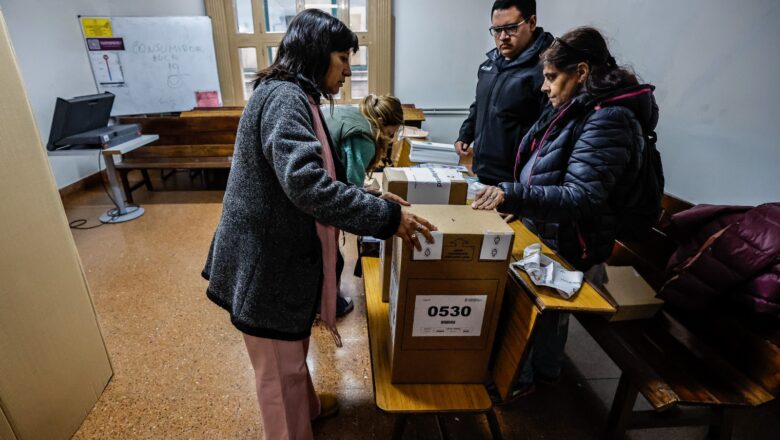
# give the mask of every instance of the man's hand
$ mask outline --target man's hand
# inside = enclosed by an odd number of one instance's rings
[[[504,192],[498,187],[492,186],[488,186],[477,192],[475,200],[471,205],[473,209],[486,210],[493,210],[502,203],[503,203],[505,196]]]
[[[462,141],[456,141],[454,145],[455,145],[455,149],[457,154],[461,157],[467,157],[471,155],[473,153],[473,149],[470,148],[468,144]]]

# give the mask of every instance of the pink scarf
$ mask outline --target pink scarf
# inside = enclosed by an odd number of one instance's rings
[[[323,267],[323,278],[321,290],[320,313],[320,319],[332,334],[337,347],[342,347],[341,338],[336,327],[336,304],[337,290],[336,273],[339,230],[334,226],[323,224],[317,221],[316,226],[317,234],[321,244]],[[322,158],[324,167],[331,179],[336,180],[336,172],[329,141],[323,125],[319,107],[310,96],[309,103],[313,118],[315,133],[322,146]]]

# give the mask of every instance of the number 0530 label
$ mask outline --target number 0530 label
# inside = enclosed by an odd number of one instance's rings
[[[487,295],[417,295],[415,302],[414,319],[412,337],[480,336],[487,299]]]

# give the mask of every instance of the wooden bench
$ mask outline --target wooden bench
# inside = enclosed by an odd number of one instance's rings
[[[199,169],[230,169],[237,130],[243,107],[219,107],[198,109],[182,113],[178,116],[144,116],[122,117],[119,122],[123,124],[138,123],[143,133],[160,135],[160,139],[154,143],[122,156],[122,162],[116,163],[116,169],[119,174],[127,202],[133,203],[132,192],[144,185],[149,190],[153,190],[148,169]],[[413,104],[403,104],[404,118],[411,125],[420,127],[425,118],[422,110],[415,108]],[[140,170],[143,178],[141,182],[131,186],[128,180],[128,173],[133,170]]]
[[[623,438],[626,430],[660,427],[708,425],[710,437],[731,438],[733,411],[757,406],[774,399],[780,389],[780,332],[776,323],[745,315],[733,308],[694,313],[673,309],[668,305],[651,319],[634,321],[609,322],[597,316],[574,315],[622,371],[607,422],[607,437]],[[609,263],[613,265],[632,265],[657,290],[663,284],[665,264],[677,245],[665,233],[670,215],[690,207],[688,203],[666,196],[664,202],[665,214],[651,238],[643,242],[617,243]],[[637,394],[642,394],[654,410],[634,411]]]
[[[391,384],[390,379],[388,304],[381,301],[379,259],[375,257],[362,257],[362,262],[365,291],[370,350],[373,375],[374,392],[377,406],[383,411],[396,415],[392,435],[395,440],[403,438],[406,421],[410,415],[430,414],[434,415],[442,438],[446,438],[438,415],[448,413],[480,413],[486,416],[491,434],[496,439],[501,439],[501,431],[493,409],[491,400],[484,384]]]
[[[186,112],[179,116],[122,117],[119,122],[124,124],[135,123],[140,124],[142,133],[159,134],[160,140],[122,156],[122,161],[116,164],[116,169],[120,176],[126,200],[132,204],[132,191],[144,184],[150,191],[152,188],[147,169],[169,170],[184,169],[228,169],[231,165],[237,128],[240,117],[240,110],[234,109],[217,112],[199,112],[206,114],[190,115]],[[131,170],[141,170],[143,181],[133,186],[129,184],[127,176]]]

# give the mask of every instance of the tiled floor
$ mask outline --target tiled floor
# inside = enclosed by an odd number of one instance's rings
[[[111,382],[75,436],[79,439],[242,439],[259,438],[262,434],[254,391],[253,374],[239,333],[230,325],[227,314],[205,298],[206,283],[199,275],[221,208],[221,190],[189,190],[204,184],[197,180],[191,182],[186,173],[179,173],[164,184],[170,189],[151,192],[136,190],[136,200],[147,210],[144,216],[132,222],[86,230],[73,230],[114,370]],[[562,381],[555,385],[540,385],[536,393],[513,406],[496,410],[505,439],[582,439],[599,438],[620,372],[584,330],[572,319]],[[354,237],[344,246],[347,263],[342,288],[355,299],[356,310],[338,322],[345,348],[337,349],[323,330],[314,329],[309,361],[317,389],[337,393],[342,404],[341,415],[316,427],[315,436],[325,439],[389,439],[393,418],[375,408],[366,332],[365,306],[360,279],[350,276],[355,257]],[[780,438],[780,405],[773,403],[753,412],[737,415],[734,439]],[[88,218],[92,224],[110,205],[102,189],[97,188],[68,197],[64,202],[69,219]],[[460,439],[490,438],[487,424],[481,416],[453,415],[442,418],[447,438]],[[637,431],[630,433],[631,439],[702,439],[707,433],[702,427]],[[436,423],[430,415],[411,419],[406,432],[409,439],[438,438]]]

